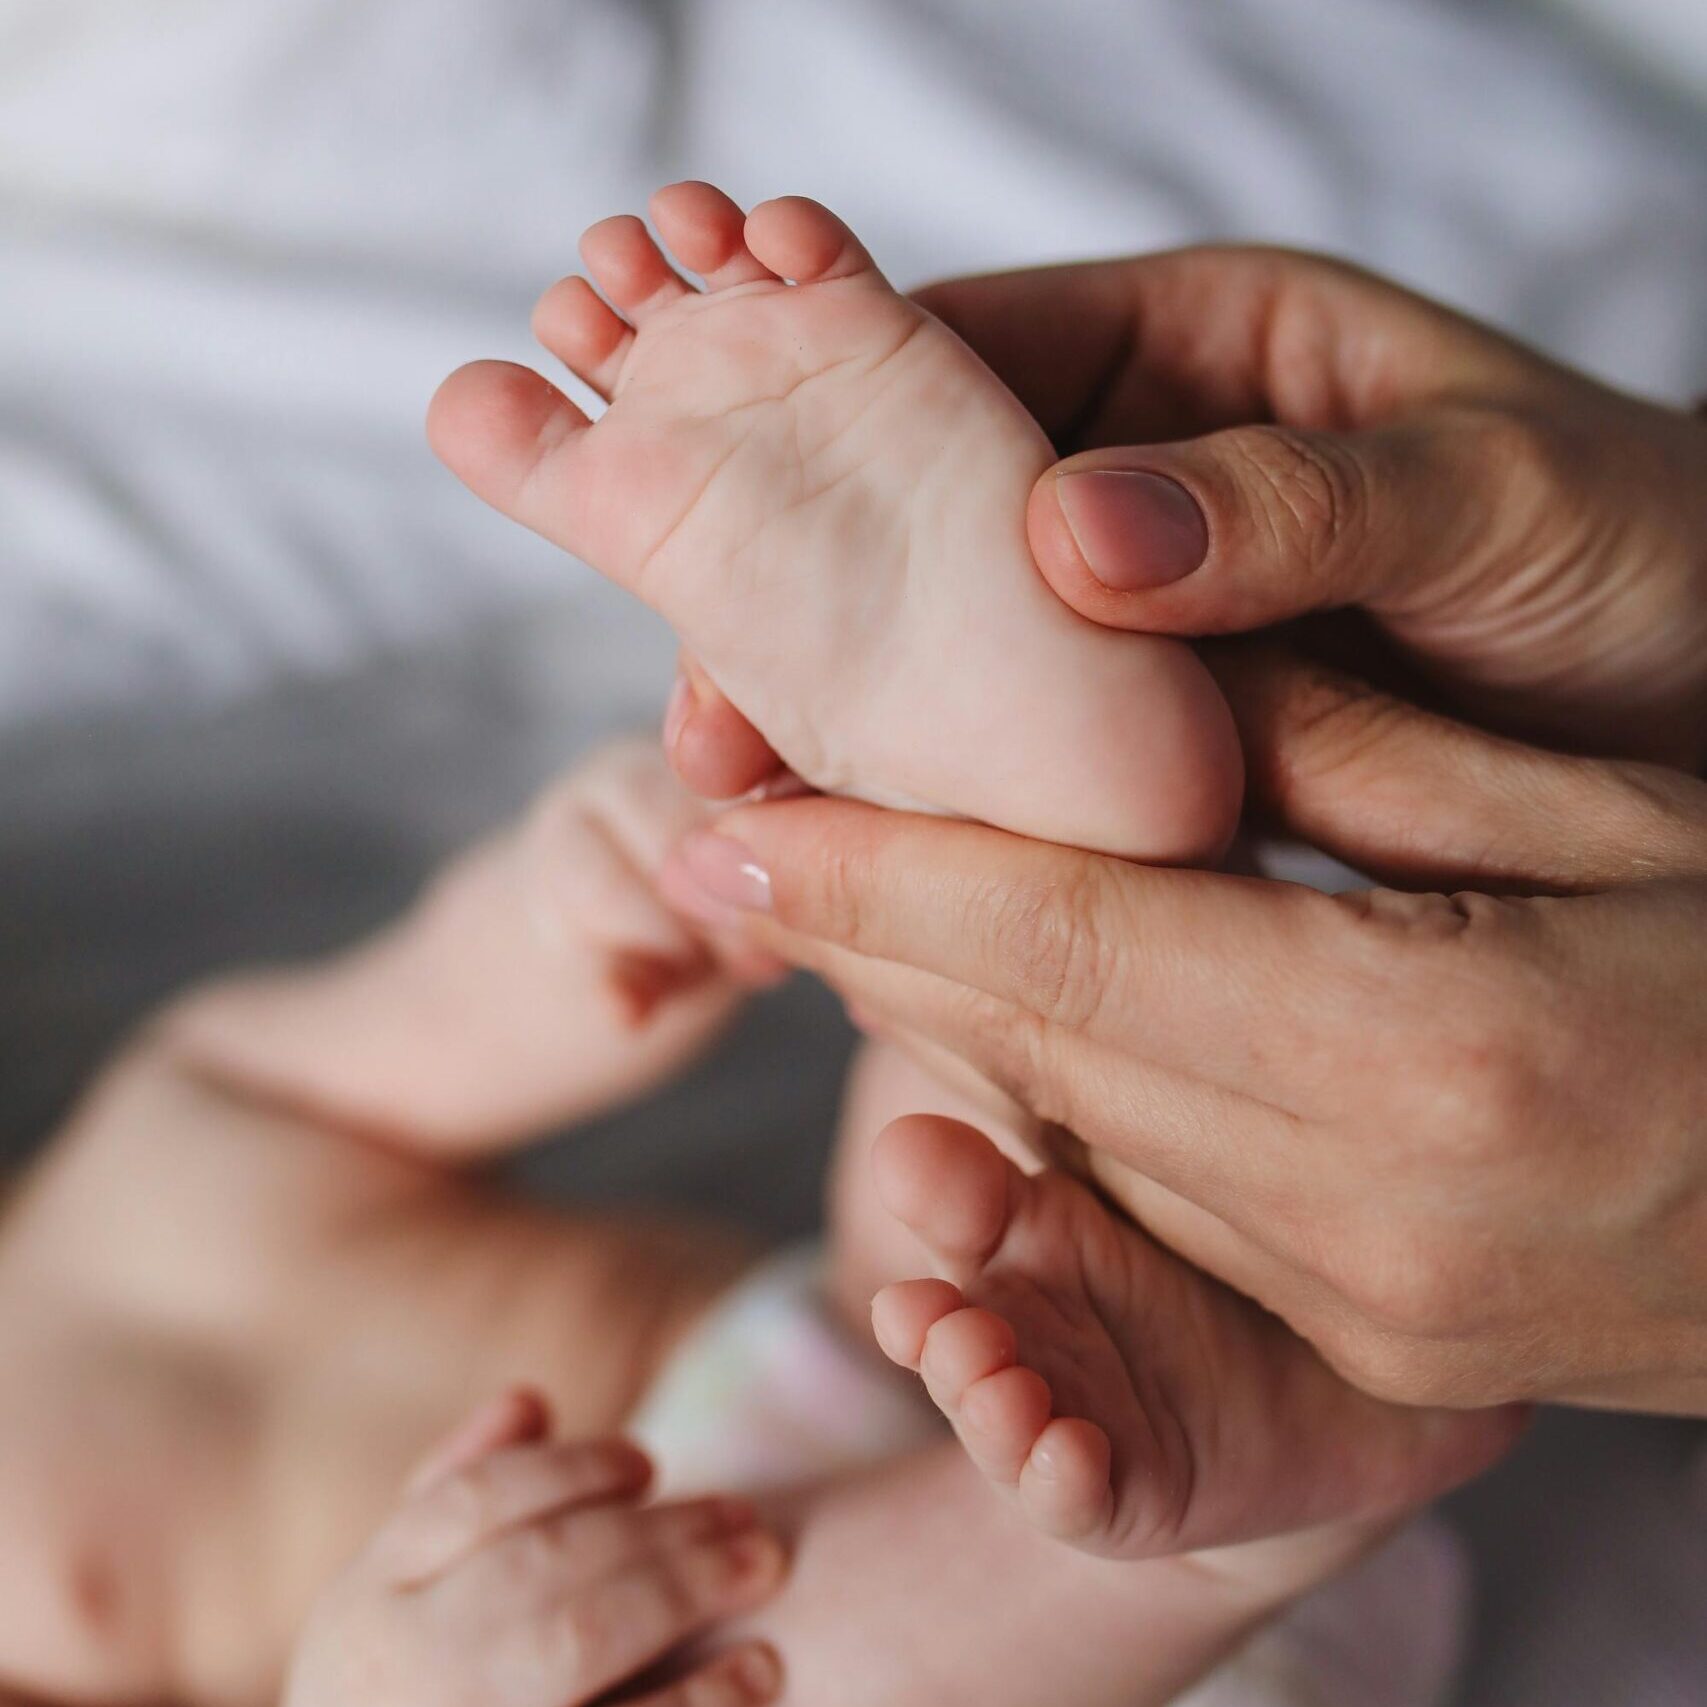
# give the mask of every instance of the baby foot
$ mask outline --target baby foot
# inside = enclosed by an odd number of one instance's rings
[[[636,218],[609,219],[587,231],[581,254],[614,310],[578,277],[552,288],[534,316],[540,340],[611,406],[595,424],[538,375],[504,363],[478,363],[451,376],[434,400],[428,431],[438,454],[480,497],[593,565],[664,614],[725,693],[799,775],[823,790],[977,818],[1024,833],[1149,860],[1198,861],[1218,855],[1233,830],[1243,779],[1230,715],[1205,667],[1180,642],[1104,631],[1068,612],[1037,575],[1025,540],[1027,494],[1053,452],[1016,397],[942,323],[892,289],[855,237],[826,209],[798,197],[764,203],[748,217],[710,185],[683,183],[657,193],[651,213],[674,255],[704,278],[703,291],[684,284]]]
[[[1069,1176],[1051,1172],[1026,1177],[973,1128],[935,1116],[911,1116],[888,1127],[873,1154],[884,1203],[929,1247],[950,1279],[910,1281],[884,1289],[874,1303],[874,1329],[887,1356],[919,1373],[979,1470],[1013,1497],[1033,1525],[1095,1554],[1136,1559],[1400,1512],[1481,1471],[1503,1454],[1523,1425],[1519,1408],[1476,1413],[1405,1408],[1373,1399],[1349,1386],[1279,1320],[1172,1255]]]

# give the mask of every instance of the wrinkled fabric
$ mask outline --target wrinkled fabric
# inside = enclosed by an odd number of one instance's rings
[[[532,358],[525,317],[535,293],[573,263],[578,229],[673,175],[715,176],[747,199],[797,189],[849,214],[898,280],[1237,235],[1328,248],[1357,257],[1508,324],[1605,373],[1671,395],[1707,388],[1707,113],[1665,104],[1628,67],[1597,64],[1592,33],[1553,26],[1562,0],[1532,0],[1533,12],[1432,0],[1135,0],[1003,0],[691,0],[676,6],[633,0],[245,0],[4,0],[0,34],[0,729],[103,706],[217,701],[293,675],[333,672],[507,610],[552,605],[565,616],[614,596],[544,546],[482,511],[429,458],[419,423],[436,380],[475,353]]]

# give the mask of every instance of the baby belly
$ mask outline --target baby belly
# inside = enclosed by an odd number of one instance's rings
[[[0,1322],[0,1365],[7,1373],[0,1399],[0,1676],[43,1699],[169,1699],[180,1680],[180,1592],[188,1540],[200,1515],[217,1509],[232,1488],[238,1434],[231,1425],[244,1408],[152,1348],[145,1353],[119,1337],[56,1319],[48,1308],[28,1316],[14,1306]]]

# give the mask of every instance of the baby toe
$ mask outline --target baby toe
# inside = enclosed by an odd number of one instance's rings
[[[808,198],[793,196],[769,201],[758,206],[747,219],[745,233],[748,248],[765,265],[780,276],[803,284],[860,276],[882,283],[872,258],[851,230],[827,208]]]
[[[544,293],[534,311],[532,326],[538,341],[606,402],[614,395],[622,368],[634,340],[633,329],[593,289],[586,279],[577,276],[563,279]]]
[[[1055,1418],[1038,1434],[1018,1478],[1021,1507],[1035,1527],[1059,1538],[1083,1542],[1107,1528],[1112,1511],[1111,1450],[1108,1436],[1100,1427],[1082,1418]]]
[[[979,1308],[962,1308],[942,1317],[927,1330],[918,1369],[934,1402],[953,1418],[968,1387],[1014,1364],[1017,1351],[1015,1332],[1007,1322]]]
[[[568,455],[590,424],[585,413],[540,375],[509,362],[483,361],[463,366],[442,383],[429,408],[427,434],[435,453],[476,495],[495,508],[574,551],[575,543],[556,524],[561,518],[530,496],[530,483],[546,461]]]
[[[1035,1444],[1050,1422],[1053,1400],[1047,1384],[1038,1373],[1021,1365],[999,1370],[971,1384],[963,1393],[954,1422],[966,1452],[984,1475],[1009,1487],[1019,1480]]]
[[[1017,1191],[1024,1185],[1023,1178],[985,1136],[969,1125],[942,1116],[913,1115],[892,1122],[875,1141],[872,1163],[879,1195],[886,1208],[918,1236],[956,1278],[969,1278],[995,1251],[1006,1233]]]
[[[670,266],[642,222],[631,215],[619,215],[594,224],[583,236],[579,252],[594,282],[622,313],[638,325],[690,294],[687,286]]]
[[[737,203],[716,187],[696,180],[668,186],[655,194],[650,205],[653,221],[667,246],[682,265],[703,277],[709,290],[716,291],[747,283],[776,280],[776,275],[749,251],[744,236],[745,216]]]
[[[917,1372],[930,1328],[937,1322],[963,1306],[960,1291],[945,1281],[927,1279],[896,1283],[882,1289],[872,1300],[873,1333],[881,1350],[894,1363]]]

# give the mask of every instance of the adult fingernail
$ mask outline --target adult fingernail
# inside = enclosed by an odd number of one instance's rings
[[[1175,480],[1153,472],[1129,470],[1091,470],[1060,475],[1055,484],[1062,514],[1091,573],[1104,585],[1116,591],[1141,591],[1177,582],[1200,567],[1208,552],[1208,528],[1203,512],[1189,492]]]
[[[770,876],[745,846],[731,838],[712,831],[700,830],[689,833],[680,846],[680,860],[691,880],[714,902],[737,911],[768,913],[772,906],[772,888]]]

